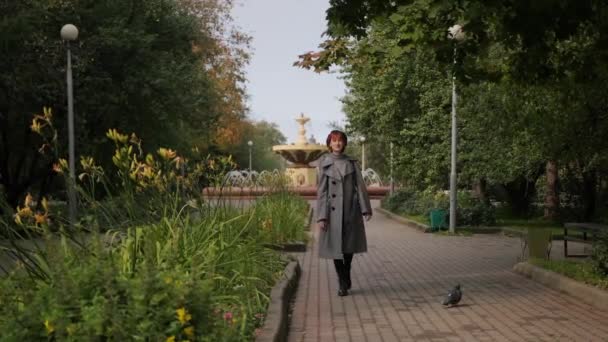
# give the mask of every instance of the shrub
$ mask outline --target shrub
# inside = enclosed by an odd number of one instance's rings
[[[594,242],[592,252],[592,261],[595,269],[599,273],[605,276],[608,276],[608,233],[602,232]]]
[[[86,254],[76,255],[62,255],[50,265],[49,282],[39,282],[27,277],[21,272],[15,272],[0,283],[0,328],[3,340],[12,341],[60,340],[87,341],[105,339],[122,341],[131,340],[135,337],[142,340],[164,341],[171,336],[192,340],[197,336],[218,340],[226,336],[236,336],[236,329],[228,330],[224,328],[221,316],[213,314],[211,281],[198,278],[180,267],[158,268],[148,264],[129,276],[119,271],[116,261],[110,253],[99,250],[96,258]]]
[[[415,216],[422,215],[425,217],[429,217],[431,210],[438,209],[449,210],[449,193],[445,191],[437,191],[433,189],[429,189],[419,192],[408,189],[404,189],[396,192],[391,196],[387,196],[382,202],[382,206],[391,211],[402,214]],[[457,213],[458,217],[458,224],[462,226],[473,225],[494,225],[496,220],[495,210],[491,205],[483,203],[475,198],[467,191],[458,191],[458,197],[457,201],[458,205]]]
[[[459,225],[464,226],[492,225],[496,223],[496,215],[494,207],[489,204],[484,203],[472,196],[470,192],[466,191],[459,191],[457,200],[458,204],[457,217],[457,221]]]
[[[491,205],[489,205],[482,203],[476,203],[470,207],[459,207],[457,213],[457,220],[459,225],[467,226],[468,225],[472,226],[485,225],[494,225],[496,222],[496,217],[494,209]]]
[[[412,190],[406,189],[400,189],[393,194],[385,197],[382,200],[382,207],[393,212],[402,212],[404,213],[411,212],[410,208],[413,208],[413,203],[415,203],[416,196],[416,192]]]

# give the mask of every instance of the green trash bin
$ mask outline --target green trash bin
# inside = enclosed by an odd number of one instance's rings
[[[447,228],[447,224],[446,220],[447,214],[446,210],[440,209],[432,209],[430,212],[430,226],[431,230],[438,230],[443,228]]]

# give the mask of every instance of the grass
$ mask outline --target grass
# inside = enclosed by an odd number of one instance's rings
[[[524,232],[529,229],[542,228],[551,228],[552,234],[560,236],[563,235],[563,228],[560,223],[545,220],[542,218],[534,218],[530,219],[514,218],[503,210],[498,210],[497,213],[498,217],[494,226],[500,228],[510,228],[510,229]],[[430,225],[430,218],[425,215],[409,215],[399,211],[395,213],[408,219],[424,225]],[[451,234],[446,231],[435,232],[441,235],[449,235],[470,236],[474,234],[472,227],[457,227],[457,230],[456,234]]]
[[[608,277],[598,273],[594,268],[590,260],[582,260],[578,261],[568,260],[548,260],[533,258],[528,261],[532,264],[560,274],[575,280],[580,281],[598,288],[608,291]]]
[[[411,220],[422,224],[428,225],[430,224],[429,219],[427,216],[423,215],[406,215],[402,213],[399,213],[399,215],[403,216]]]
[[[508,217],[504,217],[496,219],[496,226],[508,228],[515,230],[521,231],[525,231],[529,229],[542,228],[551,228],[552,234],[555,235],[563,235],[563,228],[560,223],[545,220],[541,218],[524,219]]]

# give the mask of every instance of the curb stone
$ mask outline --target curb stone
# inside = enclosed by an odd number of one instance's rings
[[[305,226],[309,229],[307,230],[310,230],[310,226],[312,222],[314,214],[314,210],[312,206],[309,203],[308,218],[307,216],[308,224]]]
[[[280,244],[264,244],[264,247],[272,249],[277,251],[284,252],[306,252],[307,248],[307,244],[305,242],[301,241],[295,241],[295,242]]]
[[[263,325],[260,329],[260,332],[255,339],[256,342],[281,342],[287,340],[289,325],[288,319],[289,311],[289,306],[294,296],[298,286],[298,282],[301,275],[301,267],[298,261],[294,260],[285,267],[284,278],[273,287],[270,294],[270,301],[266,317]],[[307,243],[298,243],[286,248],[283,245],[283,249],[274,248],[283,252],[305,252],[307,247]],[[308,203],[309,210],[308,211],[306,228],[307,226],[309,234],[314,208]]]
[[[555,272],[544,269],[526,262],[520,262],[513,267],[514,272],[529,278],[551,288],[568,294],[590,305],[602,310],[608,310],[608,292],[569,278]]]
[[[260,333],[256,337],[255,341],[260,342],[278,342],[287,340],[288,328],[288,316],[289,304],[295,293],[301,273],[301,269],[298,261],[292,261],[287,266],[285,270],[285,277],[271,289],[270,300],[266,317],[263,325],[260,329]]]

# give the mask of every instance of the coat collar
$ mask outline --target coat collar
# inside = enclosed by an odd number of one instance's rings
[[[335,159],[331,156],[328,154],[324,156],[323,160],[319,164],[321,168],[325,168],[333,164]],[[345,159],[355,162],[357,161],[357,159],[349,156],[348,155],[344,155]]]
[[[334,163],[336,159],[331,157],[332,156],[326,155],[319,165],[320,167],[320,174],[324,174],[334,179],[340,180],[344,176],[357,171],[355,165],[356,159],[348,156],[344,154],[344,160],[352,161],[352,165],[347,165],[345,172],[342,176],[336,167],[331,167]]]

